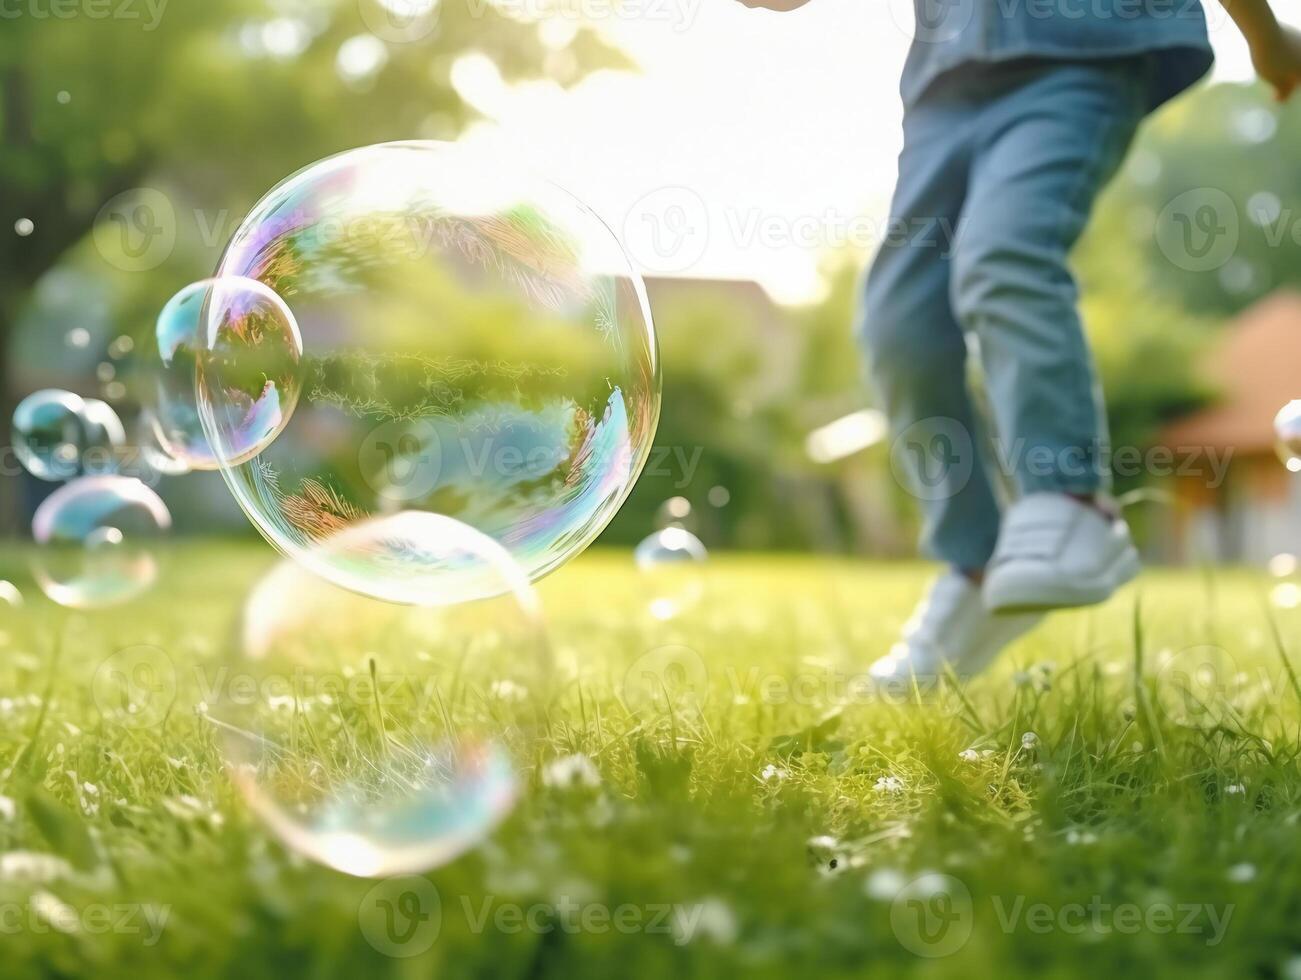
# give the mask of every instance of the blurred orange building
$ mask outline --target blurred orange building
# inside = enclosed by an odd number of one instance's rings
[[[1220,393],[1212,405],[1171,424],[1161,433],[1160,444],[1174,450],[1177,458],[1193,449],[1214,450],[1221,458],[1231,453],[1226,477],[1217,486],[1203,467],[1200,473],[1173,476],[1171,487],[1174,498],[1165,557],[1178,561],[1234,561],[1258,564],[1281,552],[1301,553],[1301,475],[1291,473],[1281,464],[1274,451],[1273,420],[1281,406],[1301,396],[1301,291],[1282,290],[1254,305],[1229,326],[1206,367],[1206,375]]]

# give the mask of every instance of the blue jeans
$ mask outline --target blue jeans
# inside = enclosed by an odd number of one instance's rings
[[[894,435],[892,466],[924,505],[923,546],[930,554],[963,568],[981,568],[992,554],[1001,518],[988,467],[998,465],[1018,492],[1093,492],[1104,484],[1105,424],[1091,358],[1077,309],[1078,288],[1067,263],[1100,191],[1122,162],[1149,103],[1150,59],[1137,57],[1093,62],[1033,61],[966,67],[939,77],[905,113],[903,146],[889,234],[867,277],[859,332]],[[994,432],[982,432],[967,383],[969,339],[977,341]]]

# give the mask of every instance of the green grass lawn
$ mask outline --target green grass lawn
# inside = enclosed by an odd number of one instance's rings
[[[498,739],[515,761],[522,796],[511,814],[483,844],[424,877],[379,884],[330,870],[289,852],[250,812],[225,771],[206,697],[232,654],[239,610],[251,586],[273,562],[265,547],[194,546],[168,556],[159,585],[142,600],[104,612],[71,615],[46,603],[27,577],[24,555],[10,550],[0,567],[28,596],[25,608],[0,612],[0,976],[260,977],[459,976],[507,977],[1090,976],[1121,970],[1134,975],[1301,977],[1301,710],[1262,602],[1270,583],[1250,573],[1152,573],[1102,609],[1056,616],[981,681],[913,699],[866,691],[854,675],[889,646],[929,573],[924,568],[789,558],[714,558],[702,602],[669,624],[647,617],[645,588],[622,553],[588,555],[541,586],[553,663],[546,669],[500,644],[449,649],[355,603],[315,656],[349,676],[392,675],[430,680],[433,698],[411,709],[332,703],[294,746],[357,762],[364,745],[398,746],[464,732]],[[147,697],[134,714],[112,700],[115,663]],[[1301,652],[1301,611],[1276,611],[1281,642]],[[144,646],[162,653],[146,674],[119,652]],[[280,777],[329,783],[331,759]]]

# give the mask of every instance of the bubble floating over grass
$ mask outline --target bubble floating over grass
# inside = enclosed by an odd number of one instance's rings
[[[39,548],[32,561],[34,578],[48,599],[68,608],[89,609],[110,606],[135,598],[155,583],[159,567],[152,549],[171,526],[170,512],[156,493],[138,479],[113,475],[81,477],[55,491],[36,509],[31,530]]]
[[[220,453],[231,466],[251,460],[273,440],[290,418],[300,393],[302,344],[295,322],[283,300],[259,281],[236,277],[203,280],[186,286],[169,300],[157,318],[154,344],[145,367],[151,382],[147,387],[146,402],[159,441],[169,456],[196,470],[216,470]]]
[[[682,527],[672,526],[657,531],[639,543],[634,552],[634,560],[650,593],[649,610],[654,618],[664,620],[673,618],[696,604],[702,598],[704,585],[701,572],[709,554],[704,545],[694,534]]]
[[[467,569],[489,569],[500,577],[492,599],[458,603],[459,586],[433,589],[447,604],[405,607],[346,592],[288,561],[276,567],[249,594],[237,632],[236,650],[208,712],[236,788],[271,832],[292,849],[337,870],[364,877],[421,872],[442,865],[479,843],[510,811],[518,794],[509,745],[531,724],[488,690],[462,691],[450,704],[447,699],[467,661],[513,690],[543,692],[550,666],[539,603],[525,576],[498,544],[464,524],[427,514],[441,523],[424,562],[427,577],[436,566],[450,584],[463,579]]]
[[[268,448],[251,460],[224,444],[213,447],[229,484],[248,517],[276,547],[338,584],[378,598],[410,602],[427,555],[419,515],[443,513],[496,539],[534,580],[584,549],[608,523],[632,487],[648,455],[659,411],[659,368],[644,286],[612,232],[586,206],[555,185],[527,174],[511,161],[484,157],[447,143],[413,142],[366,147],[321,161],[283,182],[258,203],[237,231],[220,264],[219,276],[256,279],[285,300],[303,343],[303,389],[294,414]],[[225,371],[256,379],[261,348],[251,342],[223,361]],[[221,428],[220,419],[204,417],[205,432]],[[205,358],[200,388],[209,388]]]

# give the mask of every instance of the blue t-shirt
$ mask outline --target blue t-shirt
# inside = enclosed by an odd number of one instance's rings
[[[913,0],[917,22],[901,85],[904,103],[914,102],[937,76],[963,65],[1031,58],[1082,60],[1151,54],[1155,63],[1151,99],[1153,108],[1189,87],[1207,72],[1213,61],[1205,13],[1200,0]]]

